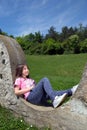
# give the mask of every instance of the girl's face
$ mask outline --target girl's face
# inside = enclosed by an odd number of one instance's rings
[[[25,79],[29,74],[29,70],[27,66],[25,65],[23,68],[22,75]]]

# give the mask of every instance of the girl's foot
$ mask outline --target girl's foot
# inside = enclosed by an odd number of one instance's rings
[[[64,93],[64,94],[60,96],[56,96],[53,102],[53,107],[55,108],[59,106],[65,99],[67,97],[67,93]]]
[[[73,89],[72,87],[71,89],[73,95],[76,91],[79,85],[78,84],[74,86],[73,85]]]

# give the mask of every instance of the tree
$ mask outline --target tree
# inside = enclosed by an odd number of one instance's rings
[[[39,30],[39,32],[35,32],[35,37],[34,35],[35,39],[35,42],[38,43],[42,43],[43,41],[43,37],[40,32]]]
[[[87,39],[84,40],[84,41],[80,43],[80,52],[82,53],[86,53],[87,51]]]
[[[68,27],[66,26],[62,28],[62,33],[60,35],[60,40],[61,42],[65,40],[68,36]]]
[[[79,53],[80,51],[79,38],[79,36],[77,35],[73,35],[68,38],[68,43],[70,47],[70,50],[74,53]]]
[[[2,31],[2,29],[0,29],[0,34],[8,36],[8,34],[7,33]]]
[[[86,40],[84,39],[87,38],[87,27],[84,27],[80,22],[79,27],[77,33],[80,38],[80,41]]]
[[[0,28],[0,34],[2,34],[2,30]]]
[[[17,37],[16,38],[17,42],[21,45],[22,49],[25,50],[25,45],[23,41],[23,37],[19,37],[21,36]]]
[[[44,55],[45,54],[50,54],[51,55],[56,54],[55,47],[55,40],[51,38],[48,38],[45,42],[43,46]]]
[[[56,41],[58,41],[59,37],[59,36],[58,32],[55,31],[55,27],[51,26],[49,30],[48,31],[48,35],[47,33],[45,39],[51,38],[55,40]]]
[[[71,53],[80,53],[80,47],[79,40],[79,36],[77,35],[71,35],[67,40],[63,42],[63,47],[65,51],[63,52],[68,54]]]
[[[60,41],[62,42],[67,39],[72,35],[76,34],[77,30],[76,26],[75,28],[70,27],[69,29],[67,26],[64,26],[62,29],[62,31],[60,35]]]

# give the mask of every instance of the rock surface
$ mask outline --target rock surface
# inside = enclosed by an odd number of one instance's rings
[[[87,128],[87,64],[86,66],[83,73],[82,78],[80,82],[79,86],[76,92],[68,102],[61,106],[55,109],[51,107],[46,107],[38,106],[31,104],[27,102],[23,99],[21,98],[17,98],[14,93],[13,87],[13,83],[15,76],[15,69],[18,64],[26,63],[25,57],[23,52],[20,46],[14,39],[4,36],[0,35],[0,105],[1,105],[11,110],[16,114],[23,117],[25,120],[27,122],[33,125],[33,124],[39,127],[41,127],[45,126],[49,127],[53,130],[86,130]]]

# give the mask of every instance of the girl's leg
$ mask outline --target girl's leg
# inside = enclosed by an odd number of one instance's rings
[[[60,96],[64,94],[65,93],[67,93],[67,96],[72,96],[76,91],[79,85],[78,83],[77,85],[76,85],[69,89],[60,91],[54,91],[56,95]]]
[[[55,91],[53,92],[58,96],[60,96],[64,94],[65,93],[67,93],[67,96],[72,96],[72,90],[70,89],[65,90]]]
[[[44,78],[41,80],[40,81],[30,93],[27,99],[28,101],[34,104],[41,104],[41,100],[44,98],[45,100],[46,96],[49,96],[52,101],[53,101],[56,95],[53,90],[51,85],[48,79],[49,78]]]

